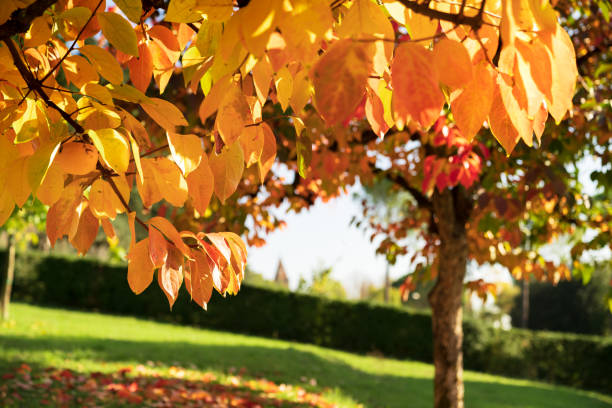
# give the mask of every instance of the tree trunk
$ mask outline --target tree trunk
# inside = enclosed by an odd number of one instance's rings
[[[434,382],[434,408],[464,408],[463,364],[462,343],[463,338],[462,321],[462,300],[463,282],[466,271],[468,249],[466,228],[465,224],[470,212],[465,191],[460,187],[453,190],[445,190],[442,194],[436,191],[433,196],[433,208],[440,241],[438,256],[438,280],[428,296],[432,309],[432,319],[435,375]]]
[[[529,300],[530,292],[529,281],[527,277],[523,276],[522,287],[522,295],[521,318],[521,327],[527,329],[529,326],[529,308],[530,304]]]
[[[9,305],[14,275],[15,257],[15,242],[13,234],[9,234],[7,238],[7,256],[5,264],[2,269],[0,285],[0,312],[3,320],[8,320],[9,316]]]

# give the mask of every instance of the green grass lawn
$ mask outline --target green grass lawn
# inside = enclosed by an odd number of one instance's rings
[[[0,326],[0,373],[6,372],[23,362],[35,368],[53,367],[66,368],[84,373],[116,371],[127,366],[149,365],[163,371],[177,366],[222,376],[237,372],[252,378],[264,377],[271,381],[303,387],[310,391],[320,393],[341,407],[388,407],[415,408],[432,406],[432,385],[433,367],[428,364],[358,355],[302,344],[152,322],[138,319],[44,308],[15,303],[11,308],[12,320]],[[466,406],[470,408],[500,408],[504,407],[565,408],[612,407],[612,397],[604,395],[541,383],[470,372],[465,372]]]

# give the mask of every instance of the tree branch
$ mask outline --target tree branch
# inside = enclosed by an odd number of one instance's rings
[[[437,19],[452,22],[458,25],[466,25],[476,30],[480,29],[484,22],[482,17],[484,10],[484,0],[481,5],[477,14],[473,16],[467,16],[463,14],[463,10],[456,14],[441,11],[429,8],[429,2],[425,2],[419,3],[418,1],[404,0],[399,0],[405,7],[417,13],[428,17],[431,19]]]
[[[381,170],[377,168],[373,168],[373,173],[384,177],[401,187],[412,195],[416,202],[419,207],[424,209],[431,210],[433,209],[432,203],[427,196],[423,194],[420,190],[411,185],[406,178],[401,175],[397,173],[388,172]]]
[[[58,1],[59,0],[37,0],[25,8],[15,10],[7,21],[0,26],[0,40],[5,40],[16,34],[27,32],[32,21],[37,17],[42,16],[45,10]]]
[[[85,132],[82,126],[75,121],[71,116],[52,101],[42,88],[41,84],[30,72],[22,61],[18,51],[10,37],[3,40],[5,44],[6,44],[11,55],[14,63],[20,74],[30,89],[34,90],[45,102],[48,106],[59,112],[62,117],[74,128],[77,133],[83,133]]]

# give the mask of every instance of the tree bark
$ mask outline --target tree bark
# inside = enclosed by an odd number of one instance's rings
[[[529,326],[529,308],[530,304],[529,300],[530,293],[529,280],[525,277],[523,277],[522,286],[522,291],[521,296],[522,294],[521,317],[521,327],[527,329]]]
[[[463,364],[462,343],[463,338],[462,321],[462,301],[463,281],[465,277],[468,253],[467,235],[465,226],[471,207],[466,205],[468,196],[462,188],[456,188],[452,191],[446,189],[442,194],[436,191],[433,196],[433,206],[440,242],[438,257],[438,275],[436,283],[428,296],[432,309],[432,319],[435,375],[434,382],[434,408],[464,408]]]
[[[3,320],[8,320],[9,316],[9,306],[14,276],[15,256],[15,240],[13,234],[8,234],[7,241],[7,256],[5,264],[1,274],[0,291],[0,312]]]

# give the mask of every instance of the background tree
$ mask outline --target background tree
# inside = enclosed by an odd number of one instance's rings
[[[3,320],[8,320],[9,316],[9,308],[12,288],[15,272],[15,254],[18,247],[22,249],[29,244],[37,245],[40,231],[44,231],[47,208],[37,200],[28,200],[23,207],[15,211],[4,224],[2,229],[6,234],[6,256],[2,265],[2,272],[0,276],[0,313]]]
[[[531,256],[529,250],[514,252],[523,241],[541,242],[573,225],[569,217],[550,217],[551,208],[571,216],[578,207],[586,207],[577,186],[564,184],[565,164],[579,153],[586,138],[542,138],[548,113],[559,123],[572,105],[576,77],[575,54],[569,36],[559,25],[556,10],[546,1],[421,2],[406,0],[381,5],[369,0],[313,2],[304,0],[236,2],[125,0],[115,2],[119,9],[107,9],[104,0],[26,0],[8,3],[0,15],[1,130],[0,147],[0,219],[1,223],[32,194],[49,206],[46,230],[52,245],[65,235],[80,253],[88,251],[100,226],[111,239],[116,235],[109,220],[126,212],[132,234],[128,260],[128,284],[137,295],[149,286],[155,276],[172,307],[183,280],[194,301],[205,308],[213,289],[235,295],[245,274],[246,246],[236,233],[244,234],[250,244],[261,244],[261,233],[281,225],[266,209],[286,200],[296,212],[313,204],[317,198],[330,199],[358,179],[365,183],[386,177],[412,194],[411,219],[392,227],[394,237],[416,228],[422,229],[436,284],[430,295],[433,310],[435,379],[435,407],[463,407],[461,332],[461,295],[468,254],[476,259],[490,259],[493,253],[518,270],[557,280],[568,273]],[[292,182],[269,170],[277,157],[294,176]],[[506,158],[520,140],[532,147],[534,131],[541,151],[519,147],[520,158]],[[484,121],[505,151],[490,137],[471,143]],[[133,200],[140,200],[145,209],[155,206],[155,216],[135,214]],[[525,216],[534,224],[530,231],[520,231]],[[602,207],[602,219],[589,226],[596,228],[607,221]],[[137,241],[137,229],[144,229],[146,238]]]
[[[341,282],[331,277],[332,267],[324,268],[326,267],[322,267],[317,270],[313,271],[311,282],[307,282],[303,277],[300,280],[297,288],[297,292],[315,295],[333,299],[346,299],[346,292]]]

